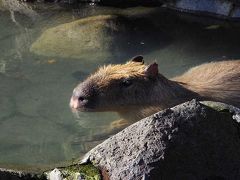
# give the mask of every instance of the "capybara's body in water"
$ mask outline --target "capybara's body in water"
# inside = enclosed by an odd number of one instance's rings
[[[209,63],[194,67],[182,75],[169,80],[158,72],[158,66],[155,62],[147,66],[144,64],[142,56],[137,56],[125,64],[110,65],[101,67],[98,71],[88,77],[85,81],[81,83],[74,89],[70,104],[71,107],[80,111],[113,111],[117,112],[125,119],[131,121],[139,120],[163,109],[172,107],[176,105],[193,99],[218,101],[230,104],[240,108],[240,60],[215,62]]]

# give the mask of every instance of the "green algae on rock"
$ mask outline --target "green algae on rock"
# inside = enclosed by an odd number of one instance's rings
[[[77,180],[81,179],[90,180],[101,180],[101,176],[100,172],[96,167],[91,164],[81,165],[75,164],[77,165],[72,165],[67,167],[61,168],[56,168],[50,172],[47,172],[46,174],[49,180],[50,179],[54,179],[59,178],[57,179],[72,180]]]
[[[7,179],[26,180],[46,180],[48,179],[53,180],[51,179],[60,180],[77,180],[81,179],[88,180],[102,180],[100,172],[96,167],[91,164],[80,165],[76,164],[75,165],[67,166],[68,167],[55,168],[54,170],[45,172],[40,172],[36,173],[34,172],[20,171],[8,169],[4,169],[0,168],[0,179]]]
[[[231,105],[230,105],[223,103],[219,102],[207,101],[201,101],[200,103],[205,105],[206,106],[211,108],[221,113],[231,113],[233,119],[237,121],[239,124],[240,122],[240,109]]]
[[[68,23],[57,26],[46,30],[31,46],[30,51],[35,53],[39,55],[52,56],[71,58],[84,58],[91,59],[91,58],[102,59],[99,57],[107,57],[112,54],[113,42],[116,37],[124,28],[118,26],[118,17],[111,15],[99,15],[101,16],[96,16],[85,18]]]

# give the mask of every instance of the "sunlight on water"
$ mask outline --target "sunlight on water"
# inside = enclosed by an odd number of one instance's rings
[[[39,5],[37,9],[34,5],[27,11],[16,9],[12,13],[8,9],[0,10],[0,145],[0,165],[38,165],[55,164],[79,157],[111,135],[109,126],[112,121],[119,119],[115,113],[79,113],[77,117],[71,111],[68,105],[73,88],[89,74],[94,71],[101,65],[111,63],[123,63],[132,56],[143,53],[147,63],[157,60],[161,72],[168,77],[172,77],[185,71],[190,67],[209,61],[236,58],[240,58],[239,32],[238,28],[220,27],[216,29],[206,28],[207,25],[202,25],[182,21],[173,15],[154,8],[121,9],[86,6],[78,9],[65,9],[61,7]],[[61,57],[58,53],[49,56],[47,49],[41,56],[29,51],[32,45],[40,36],[43,32],[52,27],[92,15],[114,14],[127,17],[134,20],[129,30],[130,34],[122,34],[108,42],[116,42],[110,46],[106,45],[107,57],[94,56],[90,53],[78,58]],[[129,24],[128,20],[124,19],[120,21],[128,28]],[[102,40],[110,38],[107,31]],[[154,18],[157,11],[159,18]],[[142,14],[147,18],[141,18]],[[111,28],[116,28],[113,24]]]

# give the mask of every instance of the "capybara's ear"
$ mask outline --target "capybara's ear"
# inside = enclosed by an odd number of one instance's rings
[[[151,77],[149,78],[154,78],[158,76],[158,64],[155,62],[149,65],[145,68],[145,72],[146,76]]]
[[[139,62],[143,64],[144,64],[143,56],[139,55],[136,55],[138,56],[134,56],[133,59],[132,57],[130,61],[133,62]]]

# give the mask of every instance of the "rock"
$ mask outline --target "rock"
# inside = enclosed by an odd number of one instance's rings
[[[229,13],[231,9],[232,4],[230,1],[214,0],[200,0],[202,1],[194,0],[179,0],[173,5],[177,8],[188,11],[199,12],[214,13],[219,15],[228,16]]]
[[[50,172],[49,175],[49,179],[52,180],[63,180],[63,176],[61,172],[56,168]]]
[[[177,10],[181,12],[187,12],[202,16],[212,16],[224,19],[232,19],[232,20],[240,18],[240,12],[239,14],[240,9],[240,5],[238,0],[200,0],[202,1],[196,0],[178,0],[174,1],[162,0],[160,1],[165,4],[163,6],[173,9]]]
[[[169,37],[157,26],[153,24],[153,22],[148,19],[137,16],[144,12],[129,15],[131,14],[125,10],[121,15],[99,15],[81,19],[45,30],[42,34],[31,46],[30,51],[39,55],[54,57],[72,58],[98,61],[98,62],[102,61],[106,62],[106,60],[113,56],[129,54],[135,55],[136,54],[148,52],[153,50],[155,43],[162,47],[168,43]]]
[[[47,175],[48,179],[53,180],[83,180],[87,179],[100,180],[101,178],[101,176],[99,170],[91,164],[83,165],[79,165],[75,164],[67,167],[59,168],[58,169],[56,168],[50,172],[49,172],[44,173]]]
[[[5,169],[0,168],[0,179],[3,180],[47,180],[47,179],[44,174],[40,175],[33,173],[29,173],[20,171]]]
[[[161,179],[182,179],[186,180],[203,179],[240,179],[240,151],[239,124],[234,120],[232,116],[239,117],[239,109],[226,105],[224,110],[217,108],[219,104],[222,108],[222,104],[214,103],[214,108],[204,105],[209,103],[199,103],[194,100],[160,112],[159,112],[132,125],[108,139],[87,153],[81,163],[91,162],[107,173],[110,179],[119,180],[117,179],[140,180],[145,179],[158,180],[161,176]]]
[[[35,53],[41,55],[54,56],[72,58],[86,58],[90,60],[94,58],[95,59],[101,59],[109,56],[113,53],[114,47],[113,43],[120,34],[124,32],[124,27],[120,27],[118,24],[120,19],[116,16],[108,15],[102,15],[82,19],[65,24],[60,25],[49,29],[44,32],[43,33],[40,38],[37,39],[35,43],[33,43],[30,50]]]
[[[76,164],[65,167],[57,168],[49,171],[36,173],[20,171],[8,169],[4,169],[0,168],[0,179],[3,180],[53,180],[86,180],[84,179],[100,180],[101,178],[100,171],[95,167],[91,164],[81,165]]]
[[[240,122],[240,109],[235,107],[231,105],[228,105],[223,103],[217,102],[208,101],[205,101],[201,102],[201,103],[214,109],[220,112],[229,112],[233,114],[232,118],[238,122],[239,124]]]

